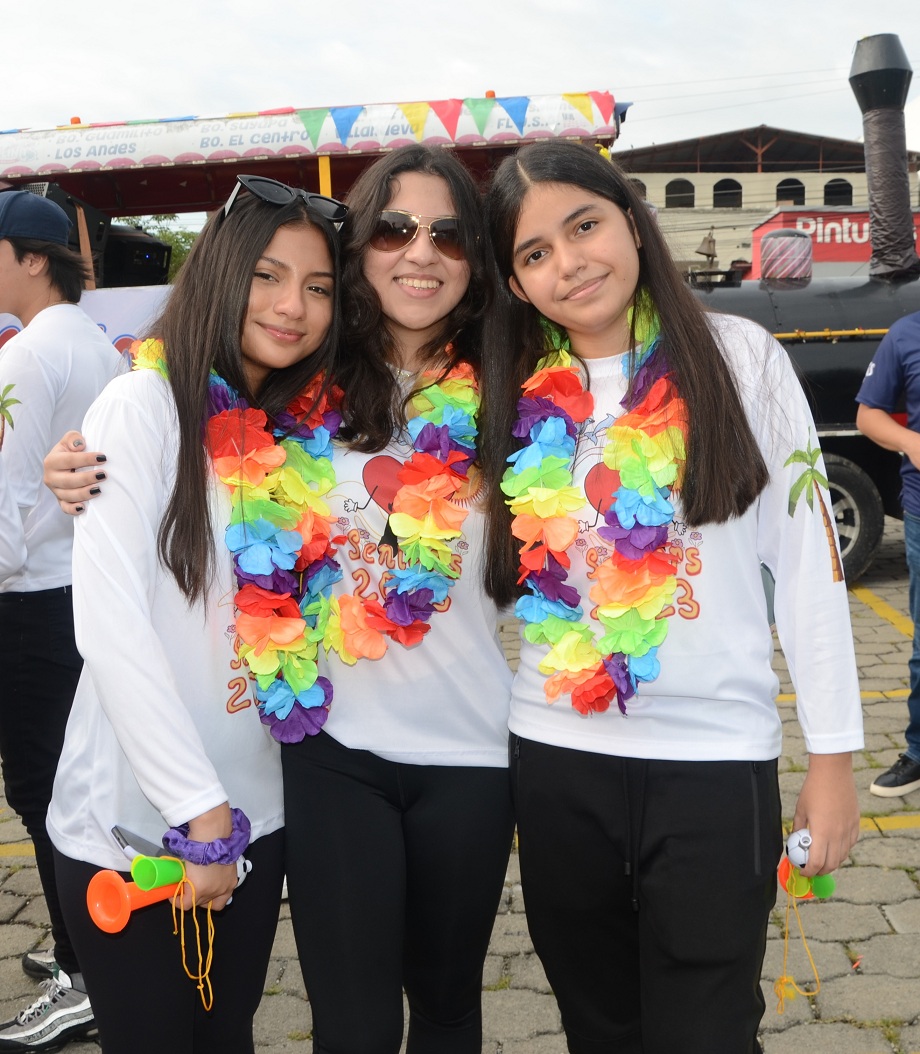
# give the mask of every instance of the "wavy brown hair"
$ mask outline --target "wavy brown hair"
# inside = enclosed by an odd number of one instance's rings
[[[334,371],[340,329],[339,282],[334,283],[333,322],[322,344],[312,355],[292,365],[271,372],[257,392],[249,389],[243,366],[241,338],[254,272],[267,245],[280,227],[315,228],[323,237],[338,275],[338,239],[334,227],[299,198],[280,208],[249,195],[239,197],[227,217],[217,211],[203,228],[178,275],[164,310],[151,329],[163,342],[179,426],[179,445],[176,480],[158,534],[158,553],[190,603],[203,599],[214,570],[213,528],[208,503],[209,458],[202,438],[208,415],[208,378],[212,368],[255,408],[263,409],[271,420],[321,371]]]
[[[511,436],[520,388],[546,350],[538,311],[512,295],[506,285],[512,274],[515,237],[526,194],[534,184],[553,183],[576,186],[612,202],[624,212],[639,237],[639,274],[636,293],[649,296],[661,320],[662,344],[673,380],[687,407],[689,418],[687,456],[680,496],[683,517],[691,527],[708,522],[721,523],[741,514],[753,503],[768,481],[768,470],[744,412],[737,386],[701,307],[675,267],[655,218],[619,168],[588,146],[551,139],[525,147],[501,163],[493,179],[487,199],[487,218],[498,269],[505,282],[497,297],[490,325],[484,366],[481,461],[486,481],[489,505],[486,589],[498,603],[509,603],[518,592],[517,546],[510,532],[510,514],[499,486],[508,456],[520,443]]]
[[[354,448],[368,452],[380,451],[405,424],[405,406],[412,393],[405,398],[390,367],[397,362],[395,341],[389,329],[377,294],[364,275],[364,260],[381,211],[386,209],[397,190],[400,174],[411,172],[439,177],[446,182],[459,223],[460,234],[470,272],[469,286],[457,306],[443,319],[437,332],[420,351],[421,361],[450,368],[443,356],[445,345],[453,344],[452,361],[468,361],[478,373],[481,365],[482,322],[491,302],[494,280],[483,223],[481,196],[470,174],[451,152],[437,147],[410,144],[382,157],[362,173],[347,196],[350,211],[343,226],[343,311],[345,330],[341,368],[335,379],[344,392],[345,425],[340,433]]]

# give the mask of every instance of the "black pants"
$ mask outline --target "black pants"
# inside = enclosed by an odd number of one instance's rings
[[[57,589],[22,593],[0,593],[0,755],[7,802],[20,815],[35,847],[36,862],[51,921],[56,959],[69,974],[80,969],[65,925],[56,890],[52,849],[46,830],[46,817],[66,726],[83,663],[75,644],[70,586]]]
[[[397,1054],[403,1033],[403,988],[409,1004],[408,1054],[481,1054],[481,973],[505,876],[513,828],[508,775],[505,769],[405,765],[388,762],[364,750],[350,750],[323,733],[282,747],[288,841],[288,885],[293,925],[306,986],[313,1013],[315,1054]]]
[[[180,938],[174,935],[170,901],[153,904],[133,912],[125,928],[115,935],[102,932],[91,921],[86,904],[86,892],[90,879],[101,868],[54,853],[62,904],[81,963],[104,1054],[253,1054],[252,1020],[261,1000],[279,912],[284,865],[284,831],[279,831],[254,841],[245,854],[254,867],[225,909],[212,913],[215,931],[210,977],[213,989],[213,1009],[205,1012],[196,985],[183,971]],[[186,917],[186,962],[197,973],[198,963],[192,919]],[[197,910],[204,949],[206,945],[206,911]]]
[[[776,868],[781,850],[781,815],[776,762],[675,762],[628,759],[549,746],[511,736],[512,777],[517,813],[523,890],[530,933],[560,1007],[571,1054],[751,1054],[760,1049],[755,1038],[765,1006],[759,983],[769,918],[776,896]]]

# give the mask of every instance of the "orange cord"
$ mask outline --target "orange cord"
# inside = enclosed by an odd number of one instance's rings
[[[174,934],[180,936],[183,968],[189,978],[196,982],[204,1010],[211,1011],[214,999],[210,976],[213,957],[214,927],[210,902],[207,908],[207,953],[203,957],[202,950],[201,931],[196,908],[196,893],[194,884],[185,876],[178,884],[172,899]],[[194,922],[196,947],[198,962],[198,973],[193,973],[188,967],[185,928],[186,911],[178,907],[185,886],[190,889],[192,902],[191,912]]]
[[[778,998],[777,1013],[784,1013],[786,997],[792,1000],[798,995],[810,996],[819,994],[821,986],[819,975],[806,938],[796,898],[787,886],[786,891],[787,899],[786,908],[783,963],[782,976],[774,983],[774,991]],[[787,968],[789,948],[790,922],[790,909],[794,914],[815,982],[815,989],[809,990],[800,987],[789,973]]]

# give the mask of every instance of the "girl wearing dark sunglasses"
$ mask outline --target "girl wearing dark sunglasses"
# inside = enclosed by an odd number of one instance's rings
[[[480,1054],[482,969],[506,871],[513,826],[507,772],[507,713],[511,676],[496,637],[497,608],[482,594],[480,480],[476,459],[481,323],[491,301],[491,276],[484,250],[478,192],[466,171],[448,151],[414,146],[398,150],[371,166],[353,186],[342,232],[345,345],[337,381],[344,391],[345,441],[336,464],[335,510],[346,541],[338,550],[342,572],[324,665],[336,693],[322,733],[282,747],[288,836],[288,883],[294,928],[313,1014],[315,1051],[398,1052],[403,1034],[403,989],[409,1004],[408,1049],[413,1054]]]
[[[116,470],[105,497],[78,522],[73,553],[76,639],[87,664],[73,705],[48,817],[62,904],[80,959],[105,1054],[152,1054],[163,1047],[165,1022],[171,1049],[192,1054],[253,1051],[252,1019],[261,997],[279,909],[284,860],[282,777],[279,750],[259,725],[252,657],[234,643],[251,635],[291,588],[245,560],[257,542],[245,525],[281,523],[285,539],[306,516],[310,503],[278,483],[315,439],[328,395],[321,378],[332,370],[338,345],[337,236],[331,221],[297,195],[281,206],[252,194],[241,197],[226,216],[213,216],[198,238],[153,333],[137,350],[134,373],[116,379],[91,407],[84,425],[92,444],[105,448]],[[184,940],[177,939],[168,900],[134,913],[120,933],[108,934],[95,926],[87,910],[88,883],[103,868],[126,873],[129,865],[111,831],[116,824],[183,859],[189,881],[174,901],[184,919]],[[291,548],[292,559],[315,560],[323,553],[330,526],[307,553],[307,533]],[[54,1022],[55,1004],[39,1000],[25,1026]],[[245,853],[253,870],[237,890],[238,862]],[[283,604],[287,623],[297,623],[299,596]]]
[[[314,1050],[398,1054],[403,1034],[403,989],[409,1002],[409,1054],[479,1054],[481,1047],[482,966],[502,889],[513,829],[507,770],[507,724],[510,675],[496,635],[497,610],[483,593],[481,485],[476,459],[481,329],[492,291],[477,189],[461,164],[447,151],[414,146],[395,151],[370,167],[353,187],[342,232],[344,346],[334,378],[342,390],[343,423],[335,442],[334,481],[323,499],[330,510],[336,552],[329,565],[330,589],[318,680],[331,685],[332,700],[313,707],[263,705],[263,717],[282,744],[287,836],[287,876],[293,923],[312,1012]],[[85,501],[88,493],[59,488],[74,476],[50,472],[59,495]],[[49,457],[49,470],[74,466],[58,454]],[[250,192],[276,194],[272,186],[252,185]]]

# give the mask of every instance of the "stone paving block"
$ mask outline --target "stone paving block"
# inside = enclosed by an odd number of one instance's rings
[[[873,768],[877,767],[871,755],[863,751],[852,752],[852,761],[854,772],[860,770],[868,768]]]
[[[522,1041],[512,1040],[501,1045],[502,1054],[566,1054],[568,1050],[563,1034],[536,1037]],[[483,1049],[484,1053],[486,1049],[485,1043]]]
[[[877,935],[864,941],[855,941],[850,944],[850,950],[853,955],[860,957],[859,972],[865,975],[881,975],[902,978],[920,978],[920,952],[916,935],[907,933]]]
[[[889,868],[900,868],[920,869],[920,839],[908,837],[906,832],[900,831],[895,835],[887,835],[881,838],[857,842],[850,852],[851,860],[857,865],[874,865]]]
[[[877,752],[884,752],[891,749],[892,746],[890,736],[885,733],[880,731],[876,732],[872,731],[864,726],[865,751],[874,755]],[[878,764],[881,769],[881,764],[876,762],[873,756],[873,764]],[[885,724],[891,724],[886,721]]]
[[[814,940],[806,929],[807,942],[820,979],[843,976],[850,972],[852,965],[842,942]],[[804,988],[811,988],[813,980],[812,973],[807,954],[800,937],[790,938],[787,959],[787,971]],[[768,940],[761,978],[771,994],[766,996],[768,1005],[772,996],[772,984],[783,974],[784,940]]]
[[[914,1023],[901,1029],[899,1038],[901,1054],[920,1054],[920,1025]]]
[[[504,956],[515,955],[532,952],[533,950],[524,914],[511,913],[503,916],[497,916],[493,930],[489,949],[495,954]]]
[[[920,898],[920,890],[905,870],[866,866],[862,867],[849,866],[841,869],[835,875],[837,884],[834,899],[838,902],[861,904],[895,903],[913,898]]]
[[[15,918],[22,910],[28,906],[29,901],[25,898],[5,890],[0,890],[0,923],[5,923]]]
[[[903,798],[886,798],[873,795],[869,790],[869,785],[885,768],[873,768],[854,773],[857,790],[858,803],[862,817],[887,816],[911,810]]]
[[[551,994],[552,990],[547,979],[540,960],[536,954],[514,956],[510,961],[511,988],[518,989],[526,989],[545,994]]]
[[[889,924],[878,905],[859,905],[839,903],[829,901],[799,901],[799,912],[807,939],[818,941],[849,941],[866,938],[891,931]]]
[[[920,933],[920,900],[917,901],[906,901],[896,904],[882,905],[882,910],[896,933]]]
[[[37,928],[50,928],[50,919],[45,901],[43,896],[38,896],[31,899],[19,912],[16,916],[15,922],[26,923]]]
[[[264,990],[266,994],[275,995],[282,992],[305,1000],[306,995],[298,959],[270,959]]]
[[[505,961],[504,957],[493,954],[486,955],[483,972],[483,989],[497,989],[504,979],[504,974],[503,974]]]
[[[761,989],[766,1005],[766,1009],[761,1024],[761,1030],[768,1032],[783,1031],[813,1021],[814,1015],[809,999],[798,994],[794,999],[785,998],[782,1014],[779,1010],[779,1002],[773,986],[774,980],[761,982]],[[796,978],[802,988],[808,990],[809,986],[801,983],[804,978]]]
[[[483,992],[483,1038],[489,1040],[495,1039],[503,1041],[526,1040],[542,1035],[561,1034],[561,1019],[553,996],[518,990],[508,990],[500,992]]]
[[[892,837],[896,836],[904,839],[908,841],[920,842],[920,827],[912,827],[904,826],[890,833],[886,832],[887,837]],[[905,820],[917,817],[917,813],[909,813],[905,816]],[[895,814],[890,822],[898,823],[898,816]]]
[[[815,1022],[810,1025],[799,1025],[781,1033],[764,1033],[760,1038],[766,1054],[853,1054],[891,1054],[891,1047],[880,1030],[860,1028],[849,1024]]]
[[[23,867],[17,870],[10,870],[0,883],[3,892],[14,893],[24,896],[42,895],[42,887],[36,867]]]
[[[14,955],[19,957],[27,950],[34,947],[42,932],[34,927],[22,924],[19,920],[0,926],[0,960]]]
[[[34,853],[31,852],[31,843],[23,842],[18,839],[12,842],[6,843],[0,837],[0,844],[4,844],[4,860],[5,864],[15,866],[35,866]]]
[[[522,887],[520,883],[515,883],[510,890],[510,910],[514,913],[525,913],[525,907]]]
[[[510,884],[520,883],[520,867],[519,856],[517,852],[512,852],[509,858],[508,867],[506,873],[505,883]]]
[[[920,1013],[920,986],[913,980],[893,978],[889,976],[852,973],[845,978],[833,979],[822,985],[820,993],[816,997],[818,1017],[824,1020],[835,1020],[865,1022],[893,1021],[912,1022]]]
[[[906,727],[907,719],[907,697],[903,699],[880,699],[864,700],[863,704],[864,718],[864,724],[871,728],[873,732],[880,732],[890,734],[897,730],[899,722]]]
[[[272,949],[272,958],[287,959],[297,959],[297,953],[291,920],[279,920]]]
[[[263,998],[254,1020],[254,1035],[256,1046],[308,1039],[312,1028],[312,1016],[308,1002],[283,993],[278,995]],[[301,1048],[307,1054],[312,1047],[312,1043]]]

